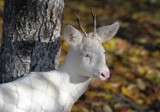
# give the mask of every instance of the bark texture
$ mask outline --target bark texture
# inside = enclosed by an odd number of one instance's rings
[[[61,25],[63,14],[64,4],[64,0],[5,0],[4,18],[3,35],[1,51],[0,56],[0,82],[6,82],[11,81],[28,73],[28,72],[35,71],[47,71],[55,69],[58,65],[58,60],[60,48],[60,37]]]

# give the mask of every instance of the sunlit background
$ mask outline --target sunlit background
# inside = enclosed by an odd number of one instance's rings
[[[91,11],[91,6],[97,15],[97,21],[98,27],[114,23],[115,21],[119,21],[121,25],[120,29],[115,37],[110,41],[105,43],[104,46],[108,52],[106,61],[111,71],[111,76],[109,80],[105,81],[93,80],[88,90],[73,107],[72,112],[160,112],[160,7],[160,0],[65,0],[65,7],[63,25],[63,29],[68,24],[70,24],[77,28],[78,28],[74,15],[75,10],[79,16],[84,27],[88,32],[93,31]],[[68,44],[62,41],[62,49],[61,58],[60,62],[63,63],[66,54],[68,50]],[[2,34],[3,12],[3,0],[0,0],[0,34]]]

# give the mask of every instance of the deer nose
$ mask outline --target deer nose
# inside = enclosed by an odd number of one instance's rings
[[[101,73],[101,76],[105,78],[109,78],[110,74],[110,72],[106,71],[108,72]]]

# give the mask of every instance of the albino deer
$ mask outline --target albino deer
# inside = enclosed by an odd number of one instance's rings
[[[94,19],[94,32],[86,33],[82,27],[78,18],[77,19],[80,26],[83,32],[83,33],[80,32],[72,26],[68,25],[65,29],[64,34],[64,38],[71,46],[70,50],[66,58],[64,65],[56,70],[48,72],[32,72],[20,79],[4,84],[0,84],[0,112],[69,112],[72,106],[83,93],[84,93],[92,78],[97,78],[103,80],[109,78],[109,70],[105,62],[105,51],[102,45],[102,43],[107,41],[113,37],[116,33],[119,28],[119,23],[117,22],[111,25],[101,27],[96,30],[96,22],[95,15],[93,15]]]

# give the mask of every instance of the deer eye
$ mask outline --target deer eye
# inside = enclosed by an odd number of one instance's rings
[[[90,55],[89,54],[85,54],[84,57],[90,57]]]

